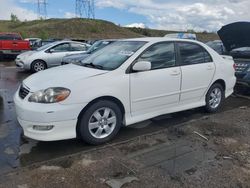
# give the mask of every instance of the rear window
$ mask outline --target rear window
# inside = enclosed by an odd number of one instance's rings
[[[22,40],[20,36],[16,34],[0,34],[0,40]]]
[[[204,48],[197,44],[191,43],[186,43],[188,42],[183,43],[179,42],[181,43],[178,43],[179,51],[180,49],[181,64],[184,65],[200,64],[205,63],[212,62],[212,59],[210,55]]]

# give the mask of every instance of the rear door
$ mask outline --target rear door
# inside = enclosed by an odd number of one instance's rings
[[[130,81],[131,103],[131,110],[133,116],[141,115],[147,113],[152,113],[161,110],[165,109],[169,106],[177,105],[179,101],[180,94],[181,74],[180,66],[176,66],[176,60],[175,47],[174,42],[161,42],[153,45],[140,55],[136,62],[141,61],[147,61],[151,62],[151,70],[143,72],[134,72],[130,73]]]
[[[82,43],[70,43],[71,48],[69,52],[67,54],[71,55],[72,54],[78,54],[84,52],[88,50],[88,46],[86,44]]]
[[[182,78],[180,103],[187,103],[198,102],[207,90],[214,76],[215,70],[215,65],[209,53],[203,47],[198,44],[190,42],[177,42],[177,44],[179,55],[179,62],[181,66]]]

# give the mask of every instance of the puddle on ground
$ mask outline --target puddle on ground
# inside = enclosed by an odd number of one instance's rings
[[[20,147],[19,155],[28,154],[31,152],[32,148],[36,146],[38,142],[39,141],[37,141],[30,139],[25,139],[25,141]]]

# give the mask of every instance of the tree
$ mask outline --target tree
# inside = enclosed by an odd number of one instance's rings
[[[11,20],[12,22],[16,22],[20,21],[17,16],[18,15],[16,15],[12,13],[11,14]]]

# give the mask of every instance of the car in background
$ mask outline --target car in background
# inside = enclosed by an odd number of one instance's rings
[[[23,40],[29,41],[31,48],[33,49],[37,48],[40,43],[41,43],[42,39],[38,38],[27,38]]]
[[[31,51],[18,55],[15,61],[16,62],[16,66],[20,69],[26,70],[30,70],[33,72],[38,72],[46,69],[52,67],[61,65],[62,58],[67,55],[73,54],[77,54],[83,52],[85,52],[88,48],[88,44],[84,43],[69,41],[58,41],[60,42],[56,42],[50,43],[39,48],[33,51]]]
[[[0,59],[2,59],[7,56],[16,56],[21,53],[27,51],[31,50],[30,44],[29,41],[23,40],[20,34],[16,33],[0,33]]]
[[[75,54],[66,56],[62,59],[62,65],[73,63],[79,63],[86,58],[91,54],[97,51],[98,50],[99,50],[108,45],[114,43],[112,42],[118,41],[114,39],[110,39],[108,40],[101,40],[97,41],[85,52],[79,54]]]
[[[32,75],[24,80],[14,96],[17,118],[24,131],[24,135],[30,138],[42,141],[52,141],[79,137],[88,143],[96,145],[108,142],[116,135],[122,126],[126,126],[159,116],[164,114],[171,113],[204,106],[208,112],[216,112],[221,106],[225,98],[229,97],[233,92],[236,79],[234,73],[234,63],[232,59],[225,59],[206,45],[200,42],[192,40],[161,38],[146,38],[128,39],[115,42],[92,54],[82,61],[81,65],[70,64],[43,71],[37,74]]]
[[[180,32],[182,33],[173,33],[167,34],[163,37],[173,38],[180,39],[184,39],[197,40],[197,38],[196,34],[190,33],[184,33]]]
[[[215,41],[210,41],[206,43],[208,46],[215,50],[218,54],[223,55],[227,55],[228,53],[225,48],[222,41],[220,40],[213,40]]]
[[[232,56],[235,62],[236,68],[237,85],[243,86],[249,89],[250,87],[250,22],[236,22],[222,27],[218,32],[218,34],[225,48],[229,53],[228,54]]]

